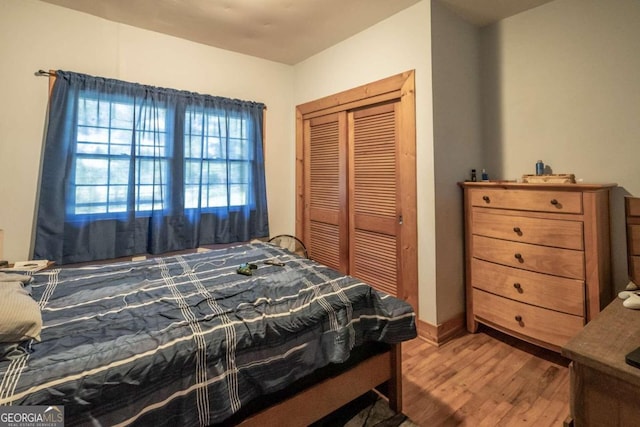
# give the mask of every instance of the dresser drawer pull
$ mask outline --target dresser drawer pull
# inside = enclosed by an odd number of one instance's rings
[[[553,206],[554,204],[554,206],[559,204],[559,203],[556,199],[552,199],[550,202]]]
[[[518,315],[517,316],[516,314],[515,319],[518,323],[521,323],[522,321],[522,316]]]
[[[489,196],[486,195],[481,198],[487,203],[491,202],[490,201],[490,200]]]
[[[513,287],[520,293],[524,292],[523,291],[521,285],[521,284],[516,282],[516,283],[513,284]]]
[[[517,227],[513,227],[513,230],[516,234],[521,235],[522,233],[521,229],[520,228],[520,227],[515,226]]]
[[[522,254],[518,253],[515,253],[514,256],[518,261],[523,262],[523,258]]]

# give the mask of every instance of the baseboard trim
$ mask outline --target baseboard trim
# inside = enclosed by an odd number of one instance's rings
[[[462,313],[436,326],[419,319],[417,320],[418,332],[418,336],[422,339],[436,346],[440,346],[441,345],[458,335],[464,332],[465,320],[465,314]]]

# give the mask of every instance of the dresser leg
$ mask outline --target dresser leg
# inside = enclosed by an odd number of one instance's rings
[[[476,333],[478,329],[478,323],[472,316],[468,316],[467,319],[467,330],[471,333]]]

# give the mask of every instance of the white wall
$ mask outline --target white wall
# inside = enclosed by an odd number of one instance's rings
[[[456,183],[470,178],[470,170],[476,168],[479,175],[482,164],[482,143],[480,102],[479,53],[479,29],[463,21],[439,2],[433,1],[431,11],[431,21],[433,97],[433,108],[435,191],[436,245],[437,320],[439,324],[465,312],[464,277],[464,236],[463,193]]]
[[[34,0],[0,0],[0,95],[0,180],[3,184],[2,199],[0,203],[0,229],[4,229],[4,256],[11,261],[26,259],[29,254],[48,92],[48,78],[33,76],[37,69],[60,69],[159,86],[261,102],[267,104],[266,149],[266,162],[270,226],[272,234],[292,233],[294,229],[295,199],[294,195],[295,167],[293,96],[293,67],[227,51],[108,21],[86,14]]]
[[[431,83],[431,63],[430,0],[423,1],[324,51],[296,65],[294,99],[296,105],[307,102],[409,70],[415,69],[416,86],[417,176],[419,294],[419,318],[432,324],[436,324],[435,275],[435,220],[433,158],[433,121]]]
[[[515,179],[526,173],[533,173],[536,160],[541,159],[552,167],[554,173],[572,173],[586,182],[613,182],[619,185],[611,200],[614,283],[618,289],[626,284],[626,245],[624,230],[623,194],[640,195],[640,33],[640,0],[557,0],[482,29],[482,67],[485,161],[492,178]]]

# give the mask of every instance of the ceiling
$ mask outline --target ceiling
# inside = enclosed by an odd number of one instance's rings
[[[467,21],[481,27],[491,24],[503,19],[552,1],[554,0],[437,0],[447,6],[453,11]]]
[[[45,2],[62,6],[117,22],[166,34],[232,51],[287,64],[295,64],[353,35],[420,1],[416,0],[90,0],[40,0]],[[438,0],[464,19],[478,26],[489,24],[552,0]]]

